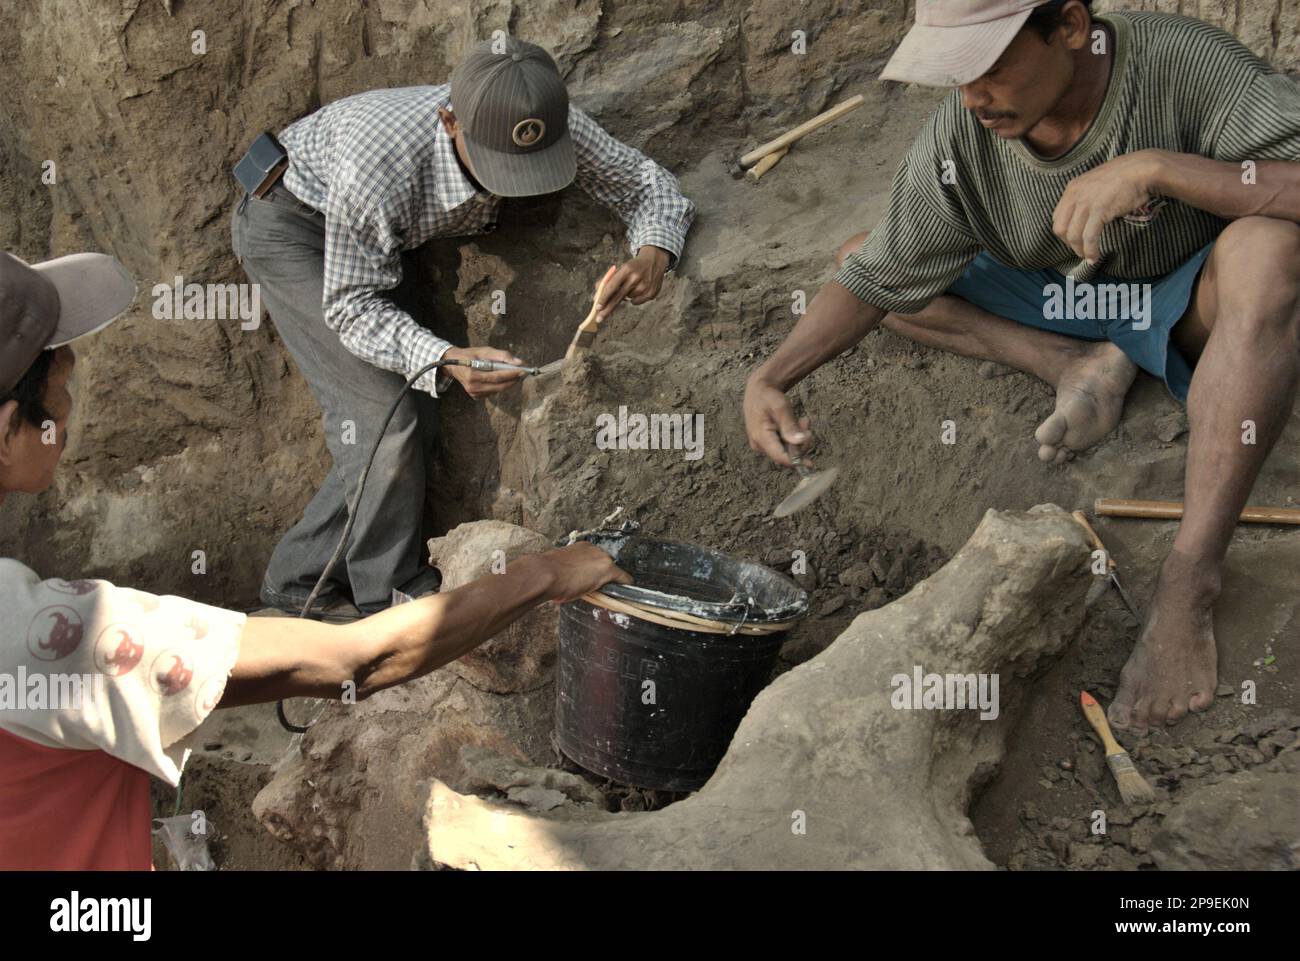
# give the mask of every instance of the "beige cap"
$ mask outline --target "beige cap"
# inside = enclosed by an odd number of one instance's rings
[[[943,87],[958,87],[976,80],[990,69],[1010,44],[1035,9],[1050,0],[917,0],[916,23],[906,36],[881,74],[880,79]]]
[[[129,308],[136,294],[136,283],[123,266],[111,256],[95,253],[73,254],[30,266],[8,252],[0,252],[0,391],[11,391],[44,350],[55,348],[105,327]]]

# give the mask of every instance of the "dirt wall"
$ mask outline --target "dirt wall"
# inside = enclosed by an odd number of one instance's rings
[[[0,513],[0,541],[44,572],[102,576],[213,599],[248,598],[277,534],[292,522],[326,466],[314,404],[269,327],[247,332],[232,322],[154,320],[150,292],[157,283],[243,281],[229,249],[228,217],[236,192],[229,170],[250,139],[342,96],[376,87],[443,82],[464,49],[500,28],[542,44],[554,52],[575,97],[613,132],[676,169],[696,158],[699,139],[741,144],[751,130],[762,136],[822,108],[842,90],[866,83],[905,28],[903,3],[817,0],[794,9],[782,2],[641,4],[592,0],[308,2],[212,0],[90,0],[75,7],[24,0],[4,7],[0,44],[0,243],[30,260],[84,248],[112,252],[140,279],[141,299],[131,317],[83,346],[72,442],[56,488],[38,499],[12,498]],[[426,252],[433,264],[416,296],[445,310],[421,318],[453,333],[465,326],[454,301],[457,246],[442,241]],[[605,212],[580,206],[588,215],[572,231],[537,246],[576,262],[618,226]],[[207,551],[208,575],[191,574],[195,549]],[[794,30],[805,31],[808,55],[789,53]],[[524,237],[547,230],[534,218]],[[52,160],[55,183],[41,182]]]
[[[830,0],[652,4],[590,0],[379,0],[363,4],[299,0],[89,0],[74,7],[20,0],[0,14],[0,243],[31,260],[84,248],[114,252],[140,278],[141,300],[128,319],[82,346],[71,444],[56,486],[41,498],[13,497],[0,510],[0,544],[48,575],[98,576],[232,604],[250,600],[274,540],[295,518],[327,466],[315,406],[269,324],[243,331],[237,321],[157,321],[150,310],[156,283],[243,281],[228,247],[228,217],[237,191],[228,170],[256,131],[278,128],[325,102],[373,87],[442,81],[466,47],[502,28],[553,50],[575,98],[615,133],[682,174],[702,211],[685,258],[660,303],[619,315],[618,343],[639,360],[581,395],[610,403],[656,384],[653,368],[687,352],[709,352],[679,388],[658,384],[658,404],[689,403],[696,378],[712,378],[710,438],[730,438],[713,451],[696,489],[709,511],[737,506],[712,468],[754,469],[740,440],[737,387],[745,370],[788,329],[788,291],[825,280],[829,253],[842,238],[875,222],[894,165],[934,97],[873,80],[911,18],[902,0]],[[402,297],[432,326],[457,341],[511,346],[540,363],[552,358],[585,308],[590,282],[623,253],[621,224],[578,195],[511,207],[502,231],[478,244],[436,241],[411,257]],[[532,397],[511,394],[488,406],[453,397],[442,405],[442,456],[431,480],[438,527],[487,514],[536,525],[553,534],[592,520],[597,489],[647,510],[664,501],[655,489],[695,466],[673,468],[550,451],[553,433],[587,430],[588,414],[560,428],[544,413],[522,421]],[[1004,465],[975,451],[955,470],[962,492],[931,476],[944,507],[933,511],[899,499],[900,479],[933,475],[923,468],[860,472],[850,489],[953,550],[987,505],[968,496],[989,472],[1020,462],[1017,448]],[[832,137],[834,166],[791,156],[760,195],[719,175],[726,157],[859,90],[872,104]],[[1300,64],[1296,0],[1267,3],[1183,3],[1180,7],[1237,30],[1257,51],[1290,68]],[[909,374],[869,412],[888,424],[927,408],[937,387]],[[860,383],[842,372],[809,382],[821,410],[860,413]],[[962,404],[972,411],[999,409],[1005,389],[978,383]],[[503,320],[487,310],[487,291],[503,288],[517,309]],[[193,551],[206,552],[206,575],[193,574]],[[1048,401],[1045,393],[1017,416],[1027,419]],[[999,421],[980,443],[998,446]]]

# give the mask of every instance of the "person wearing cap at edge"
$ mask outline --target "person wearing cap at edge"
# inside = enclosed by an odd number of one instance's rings
[[[586,542],[513,561],[504,572],[340,626],[305,619],[257,618],[171,596],[158,596],[92,579],[44,579],[15,559],[0,560],[0,870],[148,870],[151,865],[150,774],[177,785],[193,731],[215,707],[230,707],[300,696],[340,698],[353,684],[358,699],[427,673],[461,656],[543,601],[571,599],[612,581],[631,583],[603,551]],[[37,494],[49,488],[67,440],[74,355],[68,342],[103,327],[131,305],[136,285],[115,259],[101,254],[76,254],[33,266],[0,252],[0,503],[12,492]]]
[[[819,366],[841,354],[879,324],[918,342],[1033,373],[1057,388],[1055,411],[1036,430],[1040,459],[1058,464],[1099,442],[1116,426],[1138,367],[1160,378],[1188,411],[1190,426],[1185,482],[1185,511],[1109,713],[1113,725],[1140,732],[1210,706],[1218,683],[1212,616],[1227,547],[1260,468],[1291,413],[1300,363],[1300,86],[1266,65],[1229,34],[1191,18],[1148,11],[1093,15],[1082,0],[954,0],[918,4],[916,22],[881,77],[954,89],[926,122],[895,176],[887,211],[873,231],[849,239],[838,252],[839,272],[818,294],[778,351],[750,374],[743,409],[750,445],[788,467],[788,449],[808,450],[809,421],[796,422],[785,392]],[[1141,283],[1139,310],[1062,311],[1060,298],[1075,289],[1071,304],[1102,303],[1100,284]]]
[[[300,520],[279,542],[268,564],[261,597],[268,605],[295,613],[302,608],[341,536],[356,481],[383,418],[406,378],[439,357],[478,358],[523,363],[504,350],[454,346],[417,323],[385,296],[402,278],[400,255],[432,238],[474,235],[494,228],[501,198],[548,194],[574,183],[624,219],[633,256],[618,269],[603,295],[602,320],[622,299],[641,304],[658,296],[664,275],[680,254],[696,210],[669,172],[615,139],[571,103],[550,54],[533,44],[505,38],[477,45],[453,71],[450,84],[376,90],[335,101],[285,129],[278,137],[287,153],[287,168],[262,200],[245,195],[233,216],[232,243],[250,279],[258,283],[269,315],[324,411],[324,432],[334,465]],[[322,597],[320,611],[373,611],[388,606],[394,588],[414,597],[438,586],[438,572],[423,566],[421,533],[431,421],[412,394],[402,400],[369,477],[344,561]],[[456,381],[475,400],[513,387],[522,374],[451,367],[423,375],[414,387],[438,398]],[[355,444],[342,443],[343,421],[355,423]]]

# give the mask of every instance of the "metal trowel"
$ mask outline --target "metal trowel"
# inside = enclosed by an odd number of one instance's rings
[[[774,518],[784,518],[805,507],[823,494],[833,485],[838,475],[838,466],[821,471],[813,471],[803,464],[801,456],[792,454],[791,459],[800,479],[794,490],[777,506],[773,514]]]

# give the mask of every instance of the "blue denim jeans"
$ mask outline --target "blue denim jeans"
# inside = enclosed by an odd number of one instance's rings
[[[387,412],[406,381],[399,374],[377,368],[347,351],[322,314],[325,218],[279,186],[262,200],[245,196],[232,217],[232,246],[251,281],[257,284],[273,324],[321,408],[323,433],[334,464],[297,524],[286,533],[275,548],[265,574],[261,595],[265,603],[284,609],[301,609],[340,539],[357,482]],[[364,614],[388,608],[394,588],[416,595],[436,584],[436,575],[424,563],[421,531],[429,460],[437,428],[433,398],[412,390],[400,402],[370,471],[349,543],[322,598],[348,595]],[[345,432],[345,422],[354,424],[355,438]]]

